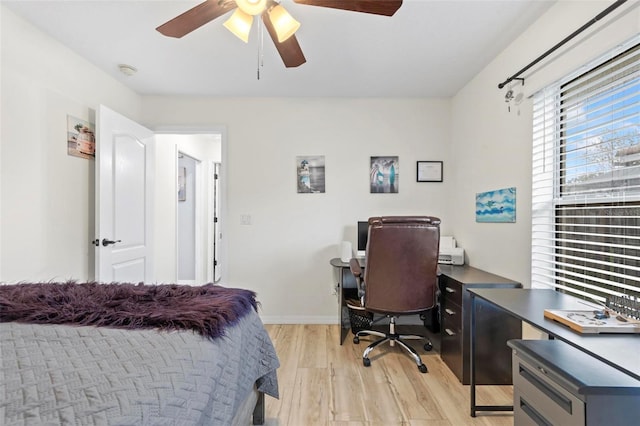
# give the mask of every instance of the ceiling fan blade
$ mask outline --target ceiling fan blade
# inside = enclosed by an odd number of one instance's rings
[[[156,28],[156,30],[166,36],[180,38],[207,23],[221,16],[237,7],[235,1],[219,0],[207,0]]]
[[[263,22],[284,63],[287,68],[297,67],[305,63],[306,59],[294,34],[293,36],[282,42],[278,42],[277,35],[270,17],[268,11],[264,11],[262,15]]]
[[[402,0],[294,0],[295,3],[309,5],[332,8],[358,12],[374,14],[387,16],[391,16],[402,6]]]

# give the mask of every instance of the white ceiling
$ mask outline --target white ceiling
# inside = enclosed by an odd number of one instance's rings
[[[227,15],[219,18],[180,39],[168,38],[157,32],[156,27],[198,4],[199,0],[75,1],[1,0],[4,5],[93,63],[138,93],[148,95],[269,96],[422,97],[449,97],[456,93],[513,40],[552,5],[554,1],[528,0],[406,0],[393,17],[387,17],[297,4],[290,0],[282,0],[281,4],[302,24],[296,36],[308,62],[297,68],[285,68],[269,36],[264,31],[263,62],[258,80],[260,35],[255,24],[248,45],[239,40],[222,25]],[[130,64],[139,70],[133,77],[126,77],[117,70],[120,63]],[[514,64],[513,72],[527,64]],[[496,76],[496,84],[509,75]]]

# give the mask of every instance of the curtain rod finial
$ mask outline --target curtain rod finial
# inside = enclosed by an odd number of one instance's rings
[[[510,78],[499,84],[498,83],[498,88],[500,89],[504,88],[507,84],[514,80],[517,80],[521,82],[522,86],[524,86],[524,82],[525,80],[524,78],[514,77],[510,77]]]

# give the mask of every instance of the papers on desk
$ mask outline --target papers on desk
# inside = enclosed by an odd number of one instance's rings
[[[563,324],[580,333],[588,334],[607,333],[640,333],[640,322],[634,320],[620,321],[615,315],[605,318],[600,319],[595,317],[594,310],[558,310],[544,309],[544,317],[551,319]]]

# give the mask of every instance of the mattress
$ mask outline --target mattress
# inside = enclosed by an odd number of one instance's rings
[[[188,330],[160,331],[153,329],[139,329],[133,330],[88,326],[26,324],[14,322],[0,323],[0,418],[3,425],[228,425],[238,416],[239,408],[255,389],[278,398],[278,388],[276,372],[279,362],[271,341],[257,313],[251,310],[232,326],[226,328],[224,335],[213,340]]]

